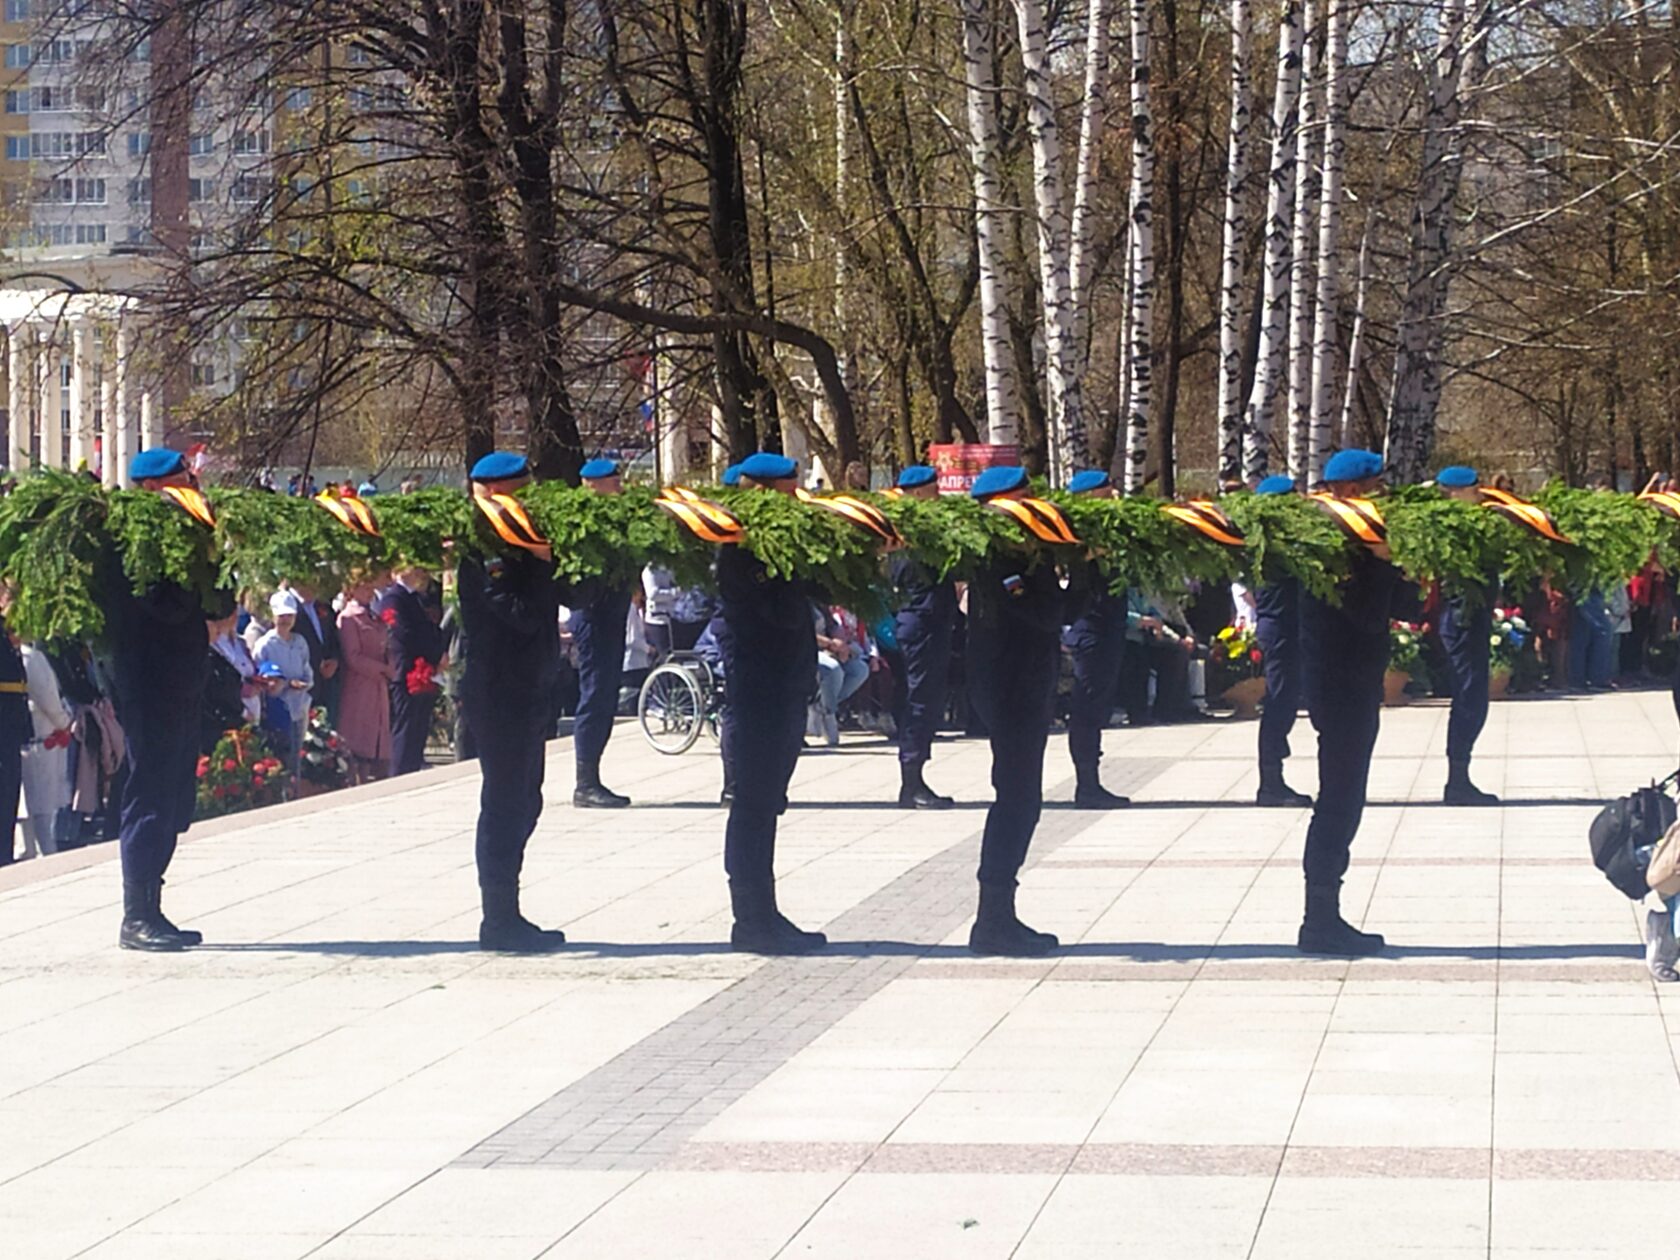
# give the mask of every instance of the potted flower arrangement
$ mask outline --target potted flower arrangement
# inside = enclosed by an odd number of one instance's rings
[[[348,786],[352,781],[352,769],[350,759],[337,732],[328,725],[325,708],[312,708],[310,714],[308,729],[302,741],[300,753],[300,788],[307,796]]]
[[[225,732],[210,755],[200,757],[197,767],[196,818],[211,818],[277,803],[284,799],[286,780],[284,765],[259,733],[249,727]]]
[[[1423,657],[1425,626],[1415,623],[1391,620],[1389,665],[1384,678],[1384,705],[1397,706],[1406,703],[1406,689],[1411,681],[1428,681]]]
[[[1265,682],[1262,674],[1263,652],[1252,629],[1248,627],[1228,626],[1219,631],[1209,651],[1208,658],[1212,676],[1210,690],[1234,707],[1236,718],[1243,719],[1254,717],[1265,694]]]
[[[1538,663],[1532,648],[1532,635],[1519,607],[1504,608],[1496,607],[1493,611],[1490,638],[1490,665],[1489,692],[1491,700],[1503,698],[1518,675],[1525,675],[1528,666]]]

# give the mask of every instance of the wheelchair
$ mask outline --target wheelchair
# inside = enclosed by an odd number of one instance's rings
[[[636,711],[643,736],[660,754],[679,755],[693,746],[704,730],[715,741],[720,739],[720,719],[724,682],[702,655],[691,651],[677,651],[649,672],[641,687]]]

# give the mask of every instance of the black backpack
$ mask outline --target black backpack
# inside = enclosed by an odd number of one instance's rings
[[[1640,789],[1605,806],[1594,819],[1589,830],[1589,841],[1594,864],[1615,888],[1631,899],[1640,900],[1648,893],[1646,870],[1650,855],[1649,847],[1657,843],[1677,819],[1677,803],[1663,789],[1675,780],[1672,776],[1664,784]]]

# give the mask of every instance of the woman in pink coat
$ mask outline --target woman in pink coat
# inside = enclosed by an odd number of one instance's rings
[[[339,732],[354,760],[357,783],[385,777],[391,748],[388,683],[396,676],[387,656],[387,626],[371,612],[377,575],[358,574],[346,589],[347,601],[337,619],[341,642],[342,680],[339,707]]]

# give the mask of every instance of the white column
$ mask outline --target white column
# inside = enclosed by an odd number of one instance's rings
[[[99,346],[101,409],[101,481],[104,486],[114,489],[120,487],[123,468],[118,462],[116,432],[117,424],[116,385],[117,375],[113,342],[115,334],[114,326],[106,325],[102,331]]]
[[[150,390],[142,392],[140,399],[140,449],[150,449],[156,446],[158,442],[153,394]]]
[[[131,423],[129,391],[129,363],[131,351],[131,334],[128,324],[119,316],[116,328],[114,361],[115,391],[113,422],[108,424],[108,441],[112,442],[115,484],[121,485],[126,482],[130,460],[135,452],[134,433]]]
[[[91,468],[93,456],[94,426],[93,339],[91,322],[84,317],[71,321],[71,362],[70,407],[71,423],[69,465],[72,470]]]
[[[61,397],[53,324],[43,322],[35,326],[37,421],[39,462],[43,468],[61,468],[63,463]]]
[[[27,468],[30,426],[26,330],[22,324],[7,325],[8,369],[7,397],[8,423],[3,454],[5,467],[15,470]]]

